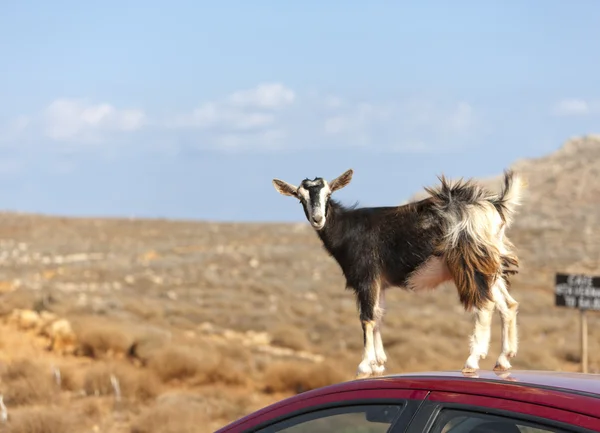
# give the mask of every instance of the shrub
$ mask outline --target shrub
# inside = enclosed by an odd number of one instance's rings
[[[194,353],[189,349],[182,347],[172,346],[168,346],[155,352],[149,362],[149,366],[158,376],[162,380],[166,382],[174,380],[185,380],[196,376],[203,370],[212,369],[217,360],[213,358],[199,353]]]
[[[22,360],[15,360],[8,364],[0,376],[2,380],[2,390],[6,404],[14,406],[37,403],[49,403],[58,394],[58,387],[54,380],[50,367],[24,359]]]
[[[268,393],[274,393],[278,392],[289,393],[287,392],[299,393],[329,385],[341,382],[345,380],[342,374],[332,366],[324,363],[312,364],[288,361],[283,361],[271,365],[267,367],[264,373],[264,391]]]
[[[142,412],[138,418],[132,424],[131,429],[131,433],[197,433],[199,428],[206,425],[209,421],[206,416],[202,406],[200,404],[189,402],[179,402],[177,403],[162,403],[156,404]]]
[[[12,411],[6,424],[2,429],[3,432],[10,433],[70,433],[75,431],[74,423],[68,413],[54,408],[47,407],[43,408],[37,407],[29,407]]]
[[[122,397],[143,402],[152,399],[160,393],[161,389],[160,385],[156,377],[149,371],[139,369],[127,364],[113,364],[101,363],[92,366],[88,369],[84,377],[83,389],[87,395],[115,395],[115,390],[111,381],[112,374],[117,379]]]
[[[276,328],[275,329],[272,334],[271,344],[277,346],[283,347],[298,351],[306,351],[310,344],[306,335],[305,332],[295,327],[282,325]]]
[[[247,377],[237,367],[235,363],[221,353],[219,348],[210,346],[203,350],[187,348],[188,347],[170,345],[156,351],[148,363],[149,368],[156,372],[157,376],[164,382],[179,381],[188,381],[195,385],[220,383],[230,385],[242,385],[247,383]]]
[[[76,332],[79,346],[79,350],[82,355],[94,358],[100,358],[126,354],[133,343],[133,338],[117,325],[96,323],[89,321],[84,324],[79,326]]]

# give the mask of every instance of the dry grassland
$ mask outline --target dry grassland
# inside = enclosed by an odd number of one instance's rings
[[[335,262],[326,255],[308,224],[219,224],[155,220],[75,219],[6,213],[0,216],[0,393],[7,408],[8,422],[0,422],[0,431],[19,433],[118,432],[143,433],[208,433],[232,420],[289,395],[336,382],[352,379],[361,355],[362,335],[352,294],[343,289],[343,278]],[[579,370],[578,313],[553,307],[552,277],[555,270],[600,270],[600,255],[597,199],[593,220],[587,210],[596,191],[586,187],[568,204],[569,197],[552,197],[550,202],[539,199],[549,182],[541,180],[543,162],[528,168],[535,176],[532,205],[523,206],[523,217],[510,234],[523,260],[522,272],[511,290],[520,302],[520,352],[514,360],[514,369]],[[390,292],[382,336],[388,353],[388,373],[461,368],[467,356],[472,319],[461,310],[455,291],[419,293]],[[600,372],[600,319],[590,314],[590,369]],[[491,368],[500,348],[500,325],[495,315],[491,350],[481,368]],[[582,220],[576,211],[585,208],[587,219]],[[598,166],[598,160],[587,156],[583,159]],[[570,205],[571,215],[561,210]]]

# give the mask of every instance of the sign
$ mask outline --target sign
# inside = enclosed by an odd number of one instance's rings
[[[587,310],[593,310],[600,311],[600,277],[595,277],[579,274],[565,274],[557,273],[555,280],[555,306],[576,309],[580,310],[581,326],[581,365],[583,374],[588,372],[588,331]]]
[[[555,283],[555,306],[584,310],[595,310],[600,311],[600,276],[596,277],[578,274],[565,274],[557,273]]]

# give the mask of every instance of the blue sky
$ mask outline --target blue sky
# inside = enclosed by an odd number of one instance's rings
[[[493,176],[519,158],[543,156],[557,149],[568,137],[599,132],[600,110],[600,2],[595,0],[561,1],[433,1],[408,2],[374,1],[177,1],[20,1],[0,3],[0,209],[68,215],[140,216],[249,221],[303,221],[304,215],[297,201],[277,194],[270,181],[274,176],[295,183],[306,177],[322,176],[331,179],[350,167],[356,171],[352,183],[337,195],[342,201],[367,205],[398,204],[443,172],[451,176]]]

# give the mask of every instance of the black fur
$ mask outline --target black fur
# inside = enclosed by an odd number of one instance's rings
[[[410,275],[434,253],[438,238],[442,235],[440,222],[433,208],[432,201],[427,199],[401,207],[347,208],[331,198],[327,204],[327,222],[323,229],[317,232],[327,252],[334,257],[341,268],[347,282],[347,287],[355,291],[362,321],[372,321],[377,294],[373,286],[380,279],[385,282],[381,289],[391,286],[405,286]]]

